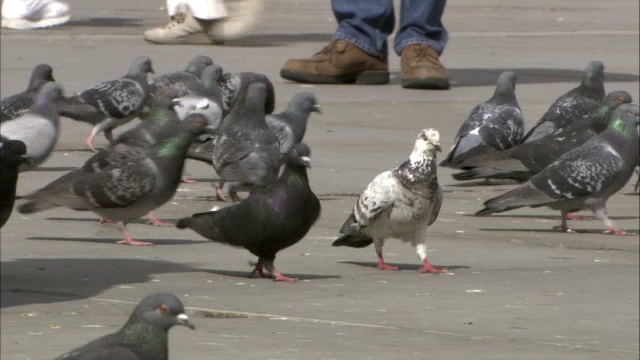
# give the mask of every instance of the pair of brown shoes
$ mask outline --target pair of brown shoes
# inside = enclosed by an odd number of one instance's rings
[[[388,61],[369,55],[353,44],[345,40],[334,39],[327,46],[310,58],[306,59],[292,59],[287,61],[281,71],[281,76],[285,79],[298,82],[331,84],[350,83],[368,85],[385,84],[389,82]],[[401,58],[401,82],[403,87],[421,89],[446,89],[450,87],[447,71],[444,66],[440,63],[438,54],[432,47],[422,44],[415,44],[404,47]]]

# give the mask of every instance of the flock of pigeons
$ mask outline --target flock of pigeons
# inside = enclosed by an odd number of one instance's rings
[[[309,186],[307,170],[310,166],[311,148],[302,142],[311,112],[321,112],[314,94],[300,91],[283,112],[275,115],[275,88],[266,76],[254,72],[226,73],[207,56],[195,56],[184,70],[147,79],[153,68],[149,57],[137,57],[124,77],[98,84],[66,98],[47,64],[34,67],[27,91],[2,99],[0,123],[0,227],[4,225],[12,211],[19,172],[31,170],[46,161],[55,146],[60,130],[60,116],[94,125],[85,143],[92,149],[95,136],[103,132],[110,145],[91,156],[82,167],[73,170],[31,194],[16,208],[24,215],[58,207],[97,213],[104,222],[117,223],[125,238],[117,243],[132,245],[152,245],[133,240],[126,231],[127,222],[146,216],[152,224],[166,225],[150,213],[170,200],[183,180],[182,171],[187,158],[213,165],[221,180],[216,189],[218,200],[227,201],[227,194],[236,204],[183,218],[174,225],[181,229],[189,228],[212,241],[244,248],[259,258],[250,276],[270,277],[278,281],[295,281],[276,270],[274,263],[277,252],[302,240],[322,212],[320,202]],[[629,234],[615,227],[606,214],[606,200],[626,185],[639,163],[639,109],[627,92],[617,90],[604,95],[604,65],[596,60],[587,66],[581,85],[557,99],[537,124],[525,134],[523,117],[515,95],[516,73],[501,73],[493,97],[474,108],[457,133],[454,146],[441,165],[462,170],[454,175],[456,180],[487,179],[512,179],[524,184],[486,202],[477,215],[487,215],[526,206],[545,206],[561,211],[561,231],[571,232],[566,220],[578,219],[572,212],[589,208],[616,236]],[[443,198],[437,177],[436,153],[441,151],[439,131],[429,128],[419,131],[409,158],[396,168],[378,174],[361,194],[333,245],[360,248],[374,244],[380,270],[398,270],[385,263],[382,248],[387,237],[411,242],[423,264],[420,273],[440,273],[447,270],[432,265],[427,258],[426,230],[438,217]],[[179,299],[170,294],[152,294],[143,299],[121,331],[96,340],[59,358],[84,359],[100,356],[123,359],[167,359],[167,331],[174,325],[192,326]],[[111,130],[138,117],[138,126],[114,136]],[[240,201],[239,191],[249,191],[249,195]]]

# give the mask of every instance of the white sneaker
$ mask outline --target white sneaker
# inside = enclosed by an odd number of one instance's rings
[[[2,5],[2,20],[1,24],[2,28],[19,29],[34,29],[51,27],[61,25],[69,21],[71,16],[69,5],[63,2],[52,0],[5,0]]]
[[[257,26],[264,11],[264,0],[225,0],[224,3],[229,16],[213,24],[212,28],[209,32],[210,37],[219,40],[231,40],[238,39],[243,37]]]

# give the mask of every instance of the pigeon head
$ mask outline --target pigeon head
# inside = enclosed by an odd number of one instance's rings
[[[303,143],[298,143],[293,146],[290,152],[286,163],[296,166],[311,168],[311,151],[309,146]]]
[[[301,92],[296,94],[291,101],[290,106],[296,110],[307,113],[315,112],[322,113],[322,108],[318,105],[316,97],[313,93],[309,92]]]
[[[600,61],[593,61],[588,64],[585,70],[585,72],[582,83],[585,85],[593,86],[602,83],[602,80],[604,80],[604,64]]]
[[[440,139],[440,135],[438,131],[432,128],[428,128],[420,131],[417,137],[414,148],[424,153],[429,152],[433,154],[435,153],[435,151],[441,152]]]
[[[179,298],[172,294],[168,293],[155,293],[147,296],[137,305],[129,321],[138,322],[142,321],[152,326],[160,328],[167,331],[175,325],[185,326],[193,330],[196,327],[190,322],[183,305]]]
[[[185,119],[188,115],[197,113],[205,116],[208,123],[208,129],[209,131],[217,129],[219,127],[222,120],[222,110],[218,104],[208,98],[199,96],[184,96],[173,100],[173,108],[179,119]]]
[[[51,66],[46,64],[40,64],[35,67],[32,72],[28,88],[30,90],[36,90],[38,89],[47,82],[52,82],[56,80],[53,77],[53,70]]]
[[[610,108],[614,109],[623,104],[630,103],[632,102],[632,96],[628,92],[624,91],[611,91],[603,100],[603,104]]]
[[[206,88],[210,88],[215,85],[216,86],[222,80],[223,76],[223,68],[218,65],[212,65],[205,67],[200,76],[200,80]]]
[[[210,57],[202,55],[197,56],[193,57],[185,69],[185,72],[190,73],[198,77],[200,77],[204,69],[209,66],[214,64]]]
[[[614,111],[612,119],[607,130],[614,132],[616,134],[625,138],[638,137],[637,131],[637,127],[640,123],[640,109],[638,105],[634,104],[623,104]]]
[[[178,90],[167,86],[163,87],[159,87],[154,93],[150,94],[150,100],[152,105],[164,108],[173,108],[174,104],[174,99],[178,98],[180,94]]]
[[[0,142],[0,164],[4,164],[8,165],[17,166],[23,163],[27,163],[28,165],[29,160],[26,154],[26,146],[23,141],[17,140],[8,140],[10,141]]]
[[[501,73],[498,79],[497,84],[497,88],[508,90],[512,91],[515,90],[517,77],[516,73],[512,71],[506,71]]]
[[[142,56],[135,58],[132,62],[129,70],[129,74],[143,74],[154,73],[154,68],[153,70],[152,62],[150,58],[146,56]]]
[[[48,82],[44,84],[38,93],[34,106],[34,108],[41,108],[49,106],[55,102],[63,98],[63,90],[59,85],[54,82]]]

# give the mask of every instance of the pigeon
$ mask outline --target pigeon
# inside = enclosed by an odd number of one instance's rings
[[[27,89],[22,92],[5,98],[0,101],[0,122],[7,120],[16,118],[31,110],[31,108],[42,86],[48,82],[54,82],[53,74],[53,70],[51,66],[47,64],[40,64],[35,67],[32,72]]]
[[[540,139],[524,143],[513,148],[502,151],[495,151],[469,158],[458,165],[465,171],[452,174],[454,179],[463,181],[483,178],[512,179],[520,182],[524,182],[556,160],[561,155],[581,145],[597,134],[606,129],[612,117],[614,110],[621,105],[632,101],[631,95],[624,91],[613,91],[607,95],[600,105],[595,111],[579,120]]]
[[[29,201],[17,207],[20,213],[29,214],[60,206],[68,207],[75,210],[90,210],[102,217],[122,224],[119,228],[125,238],[117,244],[136,245],[152,245],[151,243],[132,240],[126,230],[127,223],[144,215],[150,211],[161,206],[173,197],[180,182],[187,148],[195,136],[204,133],[207,121],[201,114],[191,114],[181,125],[180,129],[170,137],[137,155],[134,148],[124,146],[124,151],[130,151],[134,154],[124,154],[119,161],[113,159],[114,153],[106,149],[100,152],[81,168],[71,171],[32,194],[25,196]],[[102,167],[106,162],[111,164]]]
[[[439,164],[443,166],[456,167],[458,163],[469,157],[485,153],[491,150],[504,150],[520,144],[524,133],[524,120],[515,93],[516,73],[507,71],[500,74],[493,96],[488,100],[474,107],[456,135],[452,149],[446,159]]]
[[[184,70],[156,76],[149,84],[151,93],[155,94],[157,90],[164,87],[168,87],[176,90],[178,94],[177,97],[187,95],[192,87],[201,85],[199,80],[204,69],[208,66],[213,65],[213,61],[209,56],[199,55],[192,58],[187,66]]]
[[[127,74],[123,77],[115,80],[102,82],[75,95],[61,100],[59,104],[60,115],[94,125],[92,132],[86,140],[88,146],[95,151],[93,140],[98,133],[104,132],[108,142],[113,143],[112,130],[116,127],[126,123],[133,119],[143,107],[149,96],[149,86],[147,80],[147,73],[154,73],[151,59],[145,56],[141,56],[134,59]]]
[[[322,110],[318,104],[315,95],[309,92],[300,92],[293,97],[285,111],[279,114],[266,115],[266,120],[268,127],[274,132],[278,138],[280,147],[281,154],[286,154],[290,151],[294,144],[301,143],[304,137],[310,113],[313,112],[322,113]]]
[[[638,104],[624,104],[617,108],[607,129],[589,140],[581,146],[564,154],[521,186],[484,203],[485,208],[477,212],[477,216],[488,215],[527,206],[535,207],[544,206],[561,211],[561,225],[554,228],[567,232],[574,232],[567,224],[567,213],[585,209],[592,210],[608,229],[605,233],[620,235],[631,235],[630,233],[617,229],[607,215],[606,203],[609,198],[627,184],[639,159],[639,147],[637,126],[640,122]]]
[[[40,90],[30,111],[14,119],[8,120],[0,123],[0,138],[3,140],[19,140],[25,143],[27,150],[27,155],[30,159],[29,164],[24,164],[20,166],[20,171],[24,171],[31,170],[38,166],[48,159],[58,139],[60,130],[58,113],[57,111],[56,100],[62,96],[62,90],[55,82],[47,82]]]
[[[554,102],[538,122],[523,138],[523,142],[528,142],[536,140],[570,124],[575,120],[587,115],[597,108],[602,100],[605,96],[604,82],[604,66],[602,62],[598,61],[592,61],[587,67],[582,81],[580,85],[558,98]]]
[[[19,140],[0,141],[0,228],[2,228],[7,221],[12,211],[14,203],[16,191],[16,186],[19,172],[18,167],[22,164],[29,161],[26,155],[27,150],[26,145]]]
[[[273,84],[267,76],[265,75],[253,72],[243,72],[239,73],[226,73],[220,78],[218,83],[222,93],[224,116],[226,116],[240,99],[240,94],[244,93],[249,85],[254,82],[259,82],[265,84],[266,88],[266,97],[264,105],[264,113],[269,114],[273,113],[275,106],[275,92]]]
[[[85,345],[59,356],[55,360],[167,360],[169,356],[168,333],[171,328],[176,325],[184,326],[195,331],[195,327],[185,313],[184,305],[177,296],[169,293],[156,293],[147,296],[138,304],[127,321],[118,332],[101,337],[90,342]]]
[[[275,269],[274,262],[277,252],[293,245],[302,239],[319,217],[321,210],[320,201],[310,188],[306,168],[310,166],[310,149],[306,144],[300,143],[295,145],[289,153],[283,156],[285,163],[283,172],[276,182],[263,189],[252,191],[248,197],[240,203],[214,211],[198,213],[178,221],[176,227],[180,229],[188,228],[213,241],[247,249],[259,258],[250,276],[257,274],[265,278],[264,269],[272,275],[275,281],[295,281],[295,279],[285,276]]]
[[[229,115],[225,117],[217,135],[214,137],[212,162],[213,166],[222,179],[217,189],[218,198],[222,201],[226,201],[223,191],[224,182],[231,182],[231,189],[230,193],[233,200],[237,200],[236,190],[248,190],[258,187],[264,187],[272,183],[276,180],[279,169],[280,153],[278,139],[266,124],[264,110],[264,103],[267,96],[267,86],[261,82],[253,82],[240,93],[235,105]]]
[[[397,267],[390,266],[385,263],[382,252],[384,241],[388,238],[395,238],[412,243],[416,248],[417,253],[424,265],[418,271],[424,273],[443,273],[445,269],[433,266],[427,259],[426,233],[428,227],[436,220],[441,206],[443,195],[437,179],[436,151],[440,151],[440,135],[437,130],[429,128],[420,131],[409,159],[394,169],[383,172],[376,176],[360,196],[351,213],[341,228],[339,237],[333,242],[333,246],[365,247],[373,243],[378,257],[378,269],[397,271]]]

